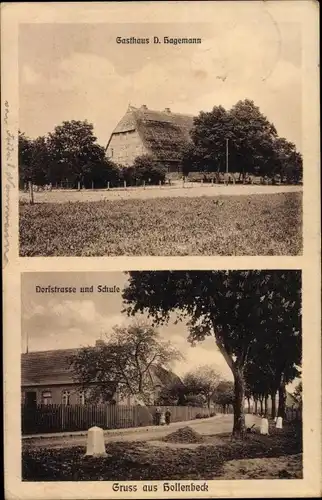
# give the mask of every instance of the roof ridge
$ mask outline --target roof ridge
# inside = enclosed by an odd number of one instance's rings
[[[78,350],[84,348],[80,346],[79,347],[67,348],[55,349],[51,349],[36,351],[30,351],[27,353],[21,353],[21,355],[39,354],[44,353],[53,352],[57,352],[74,350]]]
[[[128,111],[138,111],[143,113],[146,112],[152,112],[164,114],[168,116],[174,116],[172,115],[181,116],[190,117],[194,118],[195,115],[189,113],[185,113],[172,111],[168,112],[165,110],[160,110],[148,108],[143,108],[139,107],[139,108],[132,106],[131,105],[131,109],[129,108],[128,107]]]

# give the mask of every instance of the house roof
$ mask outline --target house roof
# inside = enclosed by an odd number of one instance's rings
[[[75,348],[71,349],[66,349],[30,352],[21,355],[21,376],[22,386],[46,385],[69,384],[74,382],[72,370],[69,363],[69,358],[77,353],[80,349]]]
[[[80,351],[80,348],[51,350],[25,353],[21,355],[21,384],[23,387],[34,386],[72,384],[75,383],[72,369],[70,365],[69,359]],[[164,386],[174,380],[180,379],[172,372],[158,366],[151,366],[150,373],[154,385]]]
[[[137,130],[145,147],[160,160],[167,161],[174,161],[180,159],[181,148],[183,144],[190,141],[190,132],[192,128],[194,118],[192,115],[173,113],[169,110],[161,111],[151,110],[144,106],[137,108],[130,106],[127,111],[114,130],[109,141],[114,135]]]

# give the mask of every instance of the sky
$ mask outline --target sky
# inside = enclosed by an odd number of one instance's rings
[[[130,105],[140,107],[143,103],[151,109],[163,110],[167,106],[173,111],[197,115],[201,110],[209,111],[217,104],[229,108],[240,99],[252,99],[275,125],[279,134],[295,143],[300,152],[302,143],[301,130],[301,81],[302,77],[300,24],[288,22],[278,23],[264,8],[253,18],[241,14],[241,11],[226,3],[228,9],[220,10],[221,14],[209,23],[137,24],[124,23],[76,24],[67,23],[27,24],[20,25],[19,40],[19,91],[20,107],[19,128],[29,136],[34,138],[49,132],[64,120],[87,120],[94,124],[94,132],[100,144],[106,146],[111,133]],[[200,37],[203,43],[196,45],[130,45],[116,44],[116,36],[125,37]]]
[[[35,351],[70,348],[83,346],[94,345],[97,339],[106,339],[115,325],[129,324],[134,319],[121,312],[124,306],[121,293],[128,280],[125,273],[98,273],[94,272],[88,273],[23,273],[21,286],[22,300],[22,352],[26,352],[27,344],[29,352]],[[226,380],[232,380],[231,371],[216,346],[214,338],[209,338],[192,348],[187,339],[189,333],[186,323],[174,324],[177,315],[173,315],[169,324],[158,329],[163,340],[169,340],[179,349],[183,356],[183,360],[174,363],[171,367],[179,376],[202,365],[210,364],[216,368]],[[56,294],[36,293],[36,286],[45,287],[50,285],[54,286],[77,287],[77,293]],[[120,288],[120,293],[100,293],[96,291],[99,284],[111,287],[115,286]],[[96,293],[81,293],[79,288],[92,285]]]

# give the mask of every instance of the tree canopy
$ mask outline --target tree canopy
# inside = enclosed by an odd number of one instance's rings
[[[128,314],[133,315],[146,311],[156,324],[168,322],[172,311],[177,311],[179,319],[188,318],[189,340],[193,342],[203,341],[209,334],[214,336],[217,346],[224,357],[234,376],[235,384],[234,433],[242,433],[244,428],[243,404],[245,392],[245,367],[258,353],[262,346],[273,347],[282,345],[286,356],[287,343],[300,344],[294,351],[298,354],[301,349],[300,343],[301,335],[301,273],[297,271],[168,271],[130,272],[128,285],[122,294]],[[289,349],[289,357],[294,356],[293,349]],[[293,363],[299,360],[295,357]]]
[[[220,375],[216,368],[210,365],[204,365],[192,370],[188,371],[183,378],[183,382],[186,387],[188,394],[201,395],[203,396],[204,400],[207,404],[209,411],[210,409],[211,402],[219,383],[220,379]]]
[[[234,173],[238,173],[243,179],[248,174],[271,177],[280,176],[281,180],[285,180],[290,183],[298,183],[302,178],[302,158],[294,144],[283,138],[279,138],[275,127],[251,100],[247,99],[237,102],[229,111],[221,106],[215,106],[212,111],[206,112],[201,111],[195,119],[191,134],[192,143],[185,146],[182,151],[182,163],[184,172],[195,170],[203,172],[225,172],[228,159],[228,171]]]
[[[71,121],[65,121],[60,125],[56,126],[53,132],[33,140],[28,138],[23,133],[19,133],[19,164],[20,184],[30,181],[38,185],[61,183],[67,181],[76,188],[78,182],[87,187],[91,186],[93,181],[96,187],[106,187],[108,180],[112,185],[118,183],[119,169],[106,158],[104,147],[99,145],[93,131],[93,125],[85,121]]]
[[[173,361],[180,358],[180,353],[168,342],[163,341],[154,327],[147,323],[141,322],[135,322],[127,327],[114,326],[112,334],[105,341],[101,341],[94,347],[83,347],[76,355],[71,358],[71,364],[73,368],[76,380],[91,393],[91,399],[95,400],[101,398],[109,400],[111,396],[111,386],[123,397],[130,395],[134,396],[148,403],[154,388],[154,380],[152,370],[155,366],[167,366]]]

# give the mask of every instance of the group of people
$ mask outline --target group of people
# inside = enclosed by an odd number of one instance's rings
[[[155,413],[155,424],[158,425],[169,425],[171,420],[171,412],[167,407],[166,411],[161,411],[163,410],[159,407],[157,407]]]

